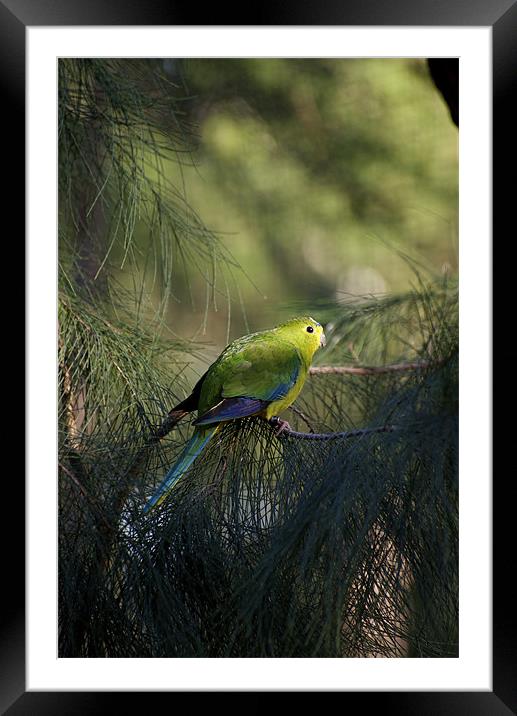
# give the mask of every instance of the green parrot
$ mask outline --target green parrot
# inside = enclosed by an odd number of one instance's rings
[[[169,415],[175,425],[187,413],[198,410],[198,417],[193,422],[195,432],[157,490],[144,507],[144,513],[159,505],[225,422],[249,416],[260,416],[279,426],[279,432],[289,425],[276,417],[296,399],[304,384],[315,352],[326,343],[322,325],[312,318],[306,316],[292,319],[270,330],[254,333],[240,338],[229,344],[196,384],[190,396],[174,408]]]

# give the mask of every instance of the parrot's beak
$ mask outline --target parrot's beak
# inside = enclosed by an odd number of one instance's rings
[[[326,338],[324,332],[321,333],[320,341],[320,345],[321,347],[325,347],[326,343]]]

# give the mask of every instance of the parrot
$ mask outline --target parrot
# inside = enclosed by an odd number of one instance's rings
[[[190,396],[173,408],[169,413],[170,427],[174,426],[182,417],[196,410],[198,415],[193,422],[195,430],[192,436],[156,491],[144,506],[144,514],[163,502],[174,486],[204,449],[225,422],[252,416],[260,416],[278,428],[278,433],[290,426],[277,416],[295,401],[307,377],[314,355],[318,349],[326,344],[325,334],[321,324],[307,315],[288,320],[272,329],[250,334],[237,339],[228,345],[195,385]]]

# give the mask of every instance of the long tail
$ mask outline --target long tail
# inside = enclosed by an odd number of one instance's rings
[[[177,460],[167,474],[160,486],[146,504],[143,510],[144,514],[149,512],[152,508],[161,503],[169,492],[194,461],[217,431],[220,427],[220,424],[214,424],[204,428],[198,428],[187,444]]]

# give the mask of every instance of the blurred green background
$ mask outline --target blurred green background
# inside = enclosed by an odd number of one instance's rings
[[[308,311],[318,319],[318,304],[351,296],[382,295],[409,290],[415,276],[400,251],[433,273],[456,275],[458,266],[458,131],[442,98],[432,82],[425,59],[170,59],[162,61],[169,80],[189,93],[183,107],[188,121],[195,123],[197,151],[166,161],[161,169],[208,228],[216,234],[243,269],[220,272],[216,290],[206,294],[207,266],[177,272],[174,281],[174,300],[169,303],[166,320],[178,336],[210,342],[213,357],[232,339],[248,331],[271,327],[290,315]],[[144,242],[148,227],[137,224],[137,240]]]

